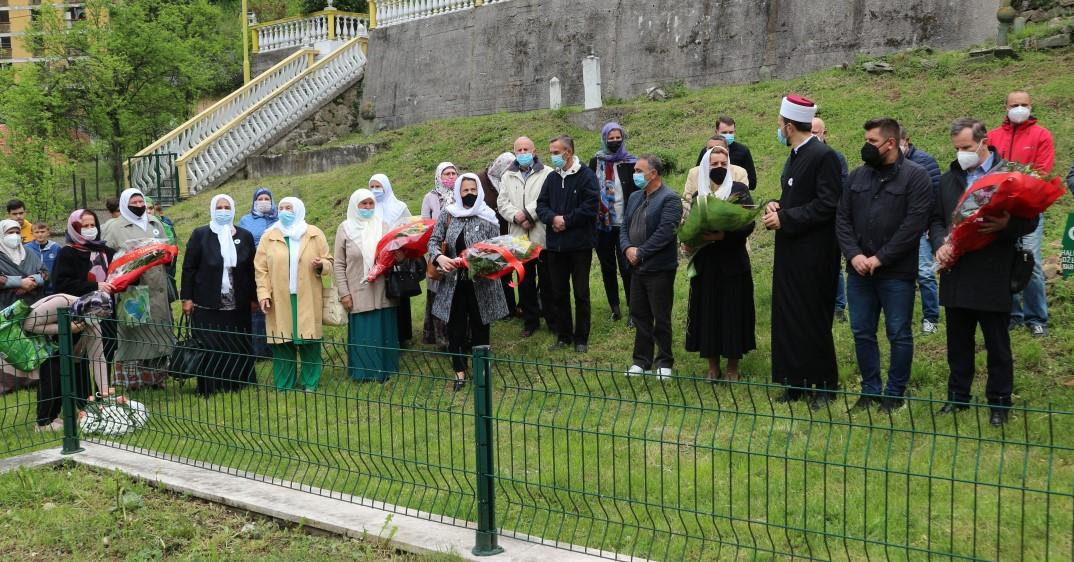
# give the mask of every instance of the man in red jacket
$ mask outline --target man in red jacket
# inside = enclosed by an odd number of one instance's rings
[[[1032,99],[1026,91],[1014,91],[1008,95],[1006,103],[1007,116],[1001,126],[989,132],[988,141],[1003,159],[1029,165],[1045,175],[1051,175],[1054,166],[1055,152],[1053,137],[1049,130],[1037,124],[1037,119],[1032,116]],[[1035,337],[1047,336],[1048,311],[1042,267],[1041,244],[1044,227],[1043,214],[1036,231],[1022,238],[1022,247],[1033,252],[1036,264],[1032,278],[1021,295],[1015,295],[1011,313],[1010,329],[1025,325]]]

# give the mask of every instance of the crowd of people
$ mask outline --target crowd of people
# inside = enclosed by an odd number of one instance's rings
[[[590,272],[595,251],[613,322],[623,321],[635,331],[632,359],[625,376],[674,376],[673,321],[676,279],[682,255],[692,255],[684,349],[707,360],[710,382],[739,380],[739,360],[757,347],[753,277],[748,240],[756,225],[704,234],[702,247],[681,245],[676,234],[700,196],[754,208],[757,173],[749,148],[736,137],[736,120],[722,115],[680,192],[664,184],[665,163],[655,154],[631,154],[626,129],[614,121],[601,128],[601,149],[584,165],[569,135],[550,140],[544,161],[536,144],[524,135],[483,170],[471,174],[450,162],[439,163],[417,218],[395,194],[389,177],[377,173],[352,194],[332,245],[321,229],[306,222],[305,203],[296,197],[275,198],[270,190],[260,187],[236,227],[237,203],[225,193],[211,198],[208,224],[195,229],[183,249],[181,284],[163,266],[150,269],[133,289],[145,292],[150,319],[139,324],[79,322],[77,330],[98,391],[107,395],[112,387],[162,386],[175,341],[171,301],[181,300],[182,315],[198,333],[207,358],[196,388],[201,395],[233,390],[255,381],[254,358],[270,358],[277,389],[315,391],[322,373],[323,309],[337,301],[348,312],[348,374],[358,381],[384,381],[399,368],[399,350],[414,338],[409,297],[390,293],[390,275],[368,282],[380,239],[393,228],[419,218],[435,221],[425,257],[410,266],[423,273],[427,295],[421,342],[453,353],[454,391],[466,386],[469,349],[489,343],[492,323],[515,314],[522,319],[521,338],[529,338],[545,324],[556,340],[551,349],[587,353],[592,323]],[[988,379],[985,392],[995,426],[1006,422],[1014,386],[1010,331],[1024,325],[1035,336],[1046,337],[1048,317],[1040,254],[1043,218],[987,217],[978,228],[996,241],[953,262],[950,235],[953,210],[970,184],[1014,160],[1050,175],[1056,158],[1051,134],[1033,118],[1031,96],[1019,90],[1008,95],[1003,125],[989,132],[981,121],[962,117],[950,125],[952,163],[945,169],[911,142],[911,133],[893,118],[872,118],[863,124],[862,164],[850,169],[846,158],[826,144],[827,130],[813,101],[793,94],[781,100],[775,140],[790,150],[780,177],[781,196],[760,209],[760,226],[775,233],[771,310],[771,379],[786,388],[779,402],[807,401],[814,410],[827,407],[840,383],[831,326],[849,312],[863,396],[853,407],[891,413],[904,406],[914,350],[913,318],[917,291],[922,297],[922,337],[934,334],[945,324],[950,375],[945,415],[968,407],[975,364],[975,333],[980,325],[987,351]],[[103,224],[92,210],[76,209],[68,218],[63,247],[49,240],[48,224],[28,222],[22,201],[8,202],[9,218],[0,222],[0,308],[21,299],[45,315],[92,291],[115,292],[106,275],[112,257],[129,242],[147,238],[175,240],[174,227],[141,191],[129,188],[107,206],[112,216]],[[504,234],[523,236],[543,247],[516,290],[508,282],[471,275],[461,255],[468,247]],[[1019,246],[1036,255],[1036,270],[1023,293],[1010,294],[1011,263]],[[876,332],[882,315],[892,350],[885,383]],[[56,429],[55,413],[39,414],[40,427]],[[1067,181],[1074,191],[1074,166]]]

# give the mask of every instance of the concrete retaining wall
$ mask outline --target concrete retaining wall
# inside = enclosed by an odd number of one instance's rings
[[[289,176],[304,175],[324,172],[340,167],[364,162],[377,151],[377,145],[350,145],[281,154],[250,156],[246,161],[246,177],[254,179],[271,176]]]
[[[555,75],[562,81],[564,104],[583,102],[581,59],[592,52],[601,58],[604,97],[630,98],[642,94],[647,87],[679,82],[691,87],[789,77],[853,61],[858,54],[880,54],[923,44],[938,48],[962,48],[995,36],[997,0],[698,0],[514,0],[372,30],[362,107],[373,106],[377,128],[392,128],[436,118],[547,108],[549,79]]]

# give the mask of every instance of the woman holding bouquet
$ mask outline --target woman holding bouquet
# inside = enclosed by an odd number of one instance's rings
[[[437,220],[441,215],[443,209],[452,203],[455,183],[458,176],[457,168],[450,162],[441,162],[437,167],[434,180],[434,188],[426,194],[422,202],[421,213],[422,218]],[[433,314],[432,309],[441,281],[429,277],[427,281],[426,314],[424,325],[422,343],[436,346],[442,349],[447,347],[446,325]],[[430,262],[433,256],[429,256]]]
[[[279,203],[279,221],[264,233],[255,255],[254,264],[257,295],[261,310],[266,314],[266,329],[268,342],[273,354],[273,374],[276,388],[280,390],[302,389],[310,393],[316,389],[323,367],[320,341],[323,336],[323,286],[321,277],[332,274],[332,257],[325,236],[321,230],[305,222],[306,211],[303,201],[294,197],[285,197]],[[301,363],[301,376],[296,372]]]
[[[752,222],[739,230],[731,231],[708,232],[703,238],[708,244],[698,250],[693,260],[697,274],[691,279],[685,346],[686,351],[697,352],[709,362],[708,379],[713,382],[720,380],[739,381],[739,361],[744,354],[756,348],[755,335],[755,315],[751,266],[745,242],[755,227]],[[713,196],[723,200],[732,200],[741,205],[753,205],[747,184],[732,181],[728,151],[722,147],[715,147],[706,152],[699,168],[696,192],[690,193],[689,185],[684,196],[691,204],[699,197]],[[726,378],[721,370],[720,357],[727,357]]]
[[[378,206],[375,193],[368,189],[359,189],[352,194],[347,210],[347,218],[338,227],[336,233],[333,264],[337,291],[342,304],[349,313],[348,332],[348,370],[352,379],[359,381],[384,381],[399,368],[399,341],[396,310],[397,302],[386,297],[385,277],[381,276],[371,283],[363,283],[377,260],[376,249],[379,241],[391,227],[375,213]]]
[[[438,220],[428,245],[430,259],[445,273],[433,304],[433,315],[447,324],[449,353],[454,354],[452,361],[455,372],[454,391],[462,389],[465,383],[467,363],[466,356],[472,347],[490,344],[490,323],[509,314],[501,284],[498,280],[471,278],[467,269],[458,267],[462,264],[459,257],[466,248],[499,235],[499,225],[495,212],[485,202],[483,188],[476,174],[468,173],[457,178],[453,191],[453,202],[445,207]]]
[[[250,311],[256,300],[253,262],[255,251],[253,237],[248,231],[233,226],[235,203],[230,196],[221,194],[212,198],[210,205],[210,224],[194,229],[187,244],[183,267],[181,294],[184,315],[190,317],[191,327],[200,331],[195,336],[206,352],[198,374],[196,389],[199,395],[207,396],[222,391],[240,390],[244,384],[256,382],[254,371]]]
[[[368,190],[374,195],[374,213],[377,219],[384,223],[388,229],[394,228],[411,218],[412,214],[406,204],[396,197],[389,179],[385,174],[374,174],[368,182]],[[399,344],[405,345],[413,339],[413,329],[410,302],[409,296],[397,300],[395,311],[397,316],[398,338]],[[423,266],[419,262],[417,266]]]

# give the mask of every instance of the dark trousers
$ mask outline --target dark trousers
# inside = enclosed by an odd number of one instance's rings
[[[541,317],[545,318],[550,328],[555,325],[555,318],[552,291],[552,285],[549,275],[545,255],[543,254],[536,259],[525,264],[525,277],[518,289],[518,304],[522,311],[522,316],[525,329],[533,331],[539,328]]]
[[[600,266],[603,282],[609,305],[614,309],[620,307],[620,299],[618,285],[618,278],[622,277],[624,290],[629,305],[631,290],[631,275],[629,263],[626,259],[619,243],[620,227],[612,227],[610,231],[597,230],[597,241],[596,252]]]
[[[590,333],[591,317],[591,308],[589,280],[593,252],[588,250],[562,252],[550,251],[546,254],[548,270],[552,279],[554,295],[553,299],[556,310],[556,329],[559,341],[563,343],[573,343],[577,345],[587,345]],[[573,290],[576,318],[572,318],[571,295],[572,286]]]
[[[647,273],[633,272],[629,297],[630,314],[636,329],[633,356],[633,363],[647,370],[654,368],[672,368],[674,361],[672,347],[672,310],[674,299],[675,270],[671,271]],[[658,351],[654,362],[654,343]]]
[[[39,378],[37,392],[36,423],[41,426],[48,425],[62,413],[61,363],[59,356],[52,356],[45,360],[39,368]],[[85,361],[81,360],[74,361],[75,370],[73,374],[75,399],[76,408],[81,408],[92,391],[93,386]]]
[[[1009,312],[995,312],[946,307],[947,354],[950,371],[948,386],[948,399],[954,402],[968,402],[975,371],[976,329],[980,324],[987,352],[987,367],[988,375],[985,392],[988,403],[994,405],[1010,405],[1013,388],[1013,359],[1008,328]]]
[[[467,360],[474,347],[490,345],[490,330],[489,325],[483,323],[472,280],[459,280],[455,288],[449,320],[447,325],[448,347],[448,352],[452,354],[452,366],[457,373],[467,370]]]

